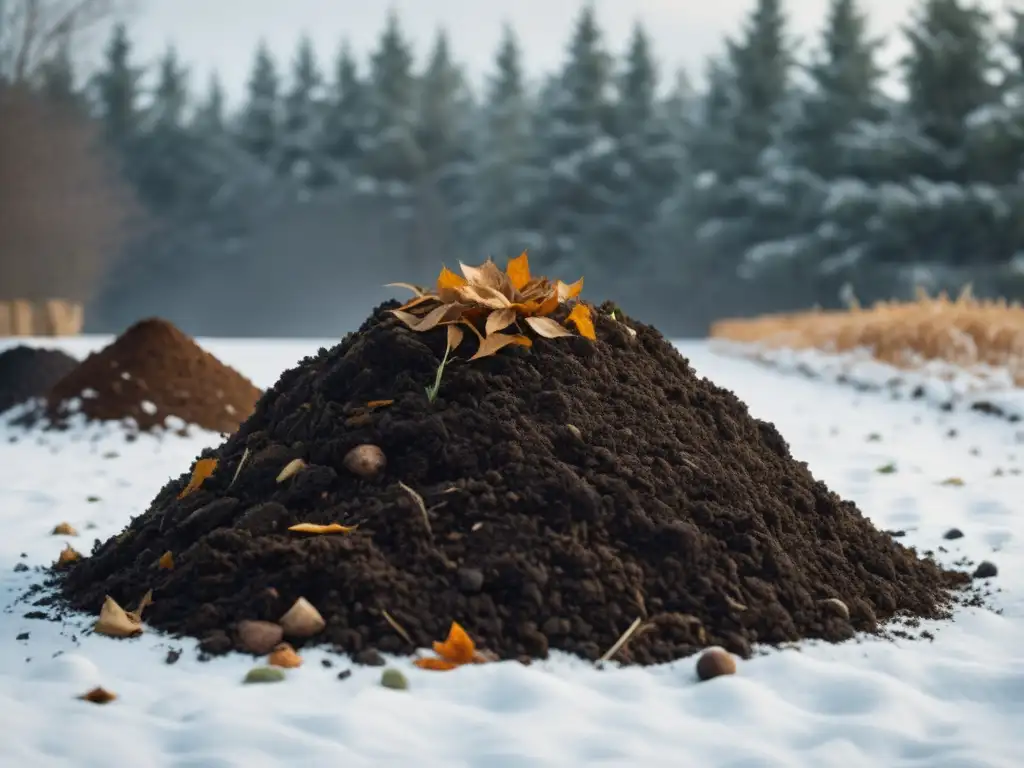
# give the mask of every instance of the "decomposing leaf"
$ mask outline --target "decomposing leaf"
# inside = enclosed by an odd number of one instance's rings
[[[456,325],[449,325],[447,328],[447,350],[455,351],[461,344],[464,338],[464,334],[461,328]],[[471,323],[469,327],[473,327]]]
[[[214,473],[218,463],[217,459],[209,458],[198,460],[194,465],[190,479],[187,485],[178,495],[179,499],[184,497],[199,489],[204,481]]]
[[[287,668],[296,668],[302,665],[303,661],[292,646],[290,644],[282,642],[277,645],[269,655],[267,661],[268,665],[276,667]]]
[[[522,290],[530,281],[530,272],[527,252],[523,251],[519,256],[509,261],[506,267],[506,272],[513,286],[517,290]]]
[[[458,295],[463,302],[494,310],[512,307],[513,302],[498,290],[487,286],[470,284],[458,289]]]
[[[123,638],[136,636],[142,633],[141,621],[136,619],[137,614],[131,614],[127,612],[111,597],[107,596],[101,609],[100,615],[93,628],[95,632],[111,637]]]
[[[473,286],[486,287],[495,290],[499,289],[501,272],[497,268],[492,260],[489,259],[478,267],[470,266],[460,261],[459,266],[469,285]]]
[[[538,335],[547,338],[558,338],[572,335],[570,331],[553,319],[546,317],[526,317],[525,321]]]
[[[961,487],[965,484],[962,478],[958,477],[949,477],[941,482],[941,485],[946,486],[957,487]]]
[[[424,296],[425,291],[422,287],[412,284],[403,282],[387,283],[384,287],[389,287],[404,288],[411,291],[415,296],[420,297]]]
[[[513,344],[528,347],[532,346],[532,342],[527,336],[496,333],[484,338],[481,342],[477,351],[470,359],[474,360],[493,355],[505,347]]]
[[[453,669],[464,664],[475,663],[483,663],[489,660],[487,655],[477,651],[474,642],[459,623],[452,621],[448,636],[444,642],[433,642],[433,649],[439,658],[426,657],[414,660],[414,665],[422,669],[442,671]]]
[[[517,313],[514,308],[509,307],[492,312],[488,317],[485,324],[485,334],[489,335],[503,330],[516,321]]]
[[[394,399],[385,399],[383,400],[376,400],[368,401],[366,405],[370,408],[378,408],[390,406],[394,403]]]
[[[336,523],[324,525],[309,523],[299,523],[289,527],[288,530],[293,532],[313,534],[317,535],[340,534],[350,533],[355,530],[359,526],[346,526]]]
[[[579,303],[573,308],[566,321],[574,324],[582,337],[592,340],[596,340],[596,334],[591,313],[589,308],[586,304]]]
[[[61,522],[54,527],[51,535],[55,535],[78,536],[78,531],[66,522]]]
[[[81,554],[69,545],[65,545],[64,549],[60,553],[56,564],[58,567],[70,565],[72,563],[79,561],[81,558]]]
[[[316,608],[303,597],[299,597],[288,611],[278,621],[287,636],[305,638],[319,633],[325,628],[326,622]]]
[[[419,511],[429,534],[433,535],[433,533],[425,503],[421,495],[404,483],[399,480],[398,485],[405,491]]]
[[[106,704],[117,699],[117,695],[101,687],[96,687],[76,698],[96,704]]]
[[[276,477],[275,482],[279,484],[299,473],[306,466],[306,462],[300,458],[296,458],[287,463]]]
[[[392,617],[388,611],[382,609],[382,615],[391,627],[410,645],[415,645],[407,631],[401,625],[397,620]]]
[[[159,558],[157,565],[159,569],[168,570],[172,570],[175,565],[172,552],[168,550]]]

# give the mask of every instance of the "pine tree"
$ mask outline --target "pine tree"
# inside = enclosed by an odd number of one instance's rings
[[[275,166],[279,158],[281,135],[281,108],[279,90],[279,78],[274,60],[265,42],[261,41],[258,45],[248,86],[248,96],[241,115],[238,128],[238,138],[240,145],[254,157],[271,167]]]
[[[388,15],[386,25],[376,50],[371,57],[368,97],[367,123],[361,168],[363,175],[378,187],[395,194],[407,194],[412,184],[418,180],[424,166],[423,153],[416,138],[417,114],[417,85],[413,69],[413,59],[409,43],[405,39],[396,14],[392,12]]]
[[[210,136],[221,135],[226,131],[225,112],[225,97],[222,83],[218,75],[214,72],[209,79],[206,95],[196,110],[193,120],[193,125],[199,134]]]
[[[538,244],[536,234],[530,225],[531,203],[537,194],[535,170],[531,164],[535,158],[531,119],[531,102],[525,86],[519,43],[511,26],[505,25],[493,72],[488,79],[475,146],[472,191],[457,214],[458,229],[472,252],[497,258],[515,255]]]
[[[548,169],[536,201],[542,222],[543,248],[537,259],[549,271],[564,274],[613,270],[612,263],[623,256],[620,252],[601,250],[600,239],[614,210],[615,190],[619,184],[614,172],[617,149],[615,138],[612,59],[605,49],[593,7],[586,4],[578,17],[570,45],[567,63],[544,95],[537,125],[541,166]]]
[[[333,80],[325,108],[324,125],[324,149],[329,158],[349,169],[358,164],[361,158],[361,149],[366,140],[368,112],[367,87],[360,77],[357,65],[349,46],[346,42],[341,48],[336,59]]]
[[[317,186],[326,182],[325,169],[322,161],[323,111],[322,77],[311,40],[304,35],[300,40],[293,64],[290,87],[284,99],[284,111],[279,162],[279,170],[309,186]]]
[[[119,23],[114,28],[105,51],[104,67],[93,78],[92,82],[97,109],[107,136],[114,146],[124,148],[135,135],[137,127],[139,87],[142,70],[131,63],[131,46],[126,27]]]
[[[69,105],[76,105],[79,101],[79,95],[76,89],[74,66],[71,55],[69,42],[66,37],[57,48],[53,57],[42,65],[40,73],[40,80],[39,87],[44,96],[52,102]]]
[[[461,121],[468,107],[468,94],[462,70],[452,60],[447,33],[442,30],[437,33],[429,60],[418,89],[419,109],[419,120],[417,128],[417,139],[424,156],[424,171],[429,174],[436,172],[457,158],[460,148]]]

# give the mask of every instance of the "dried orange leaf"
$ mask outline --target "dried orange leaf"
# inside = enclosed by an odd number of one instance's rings
[[[592,340],[596,340],[596,334],[591,313],[589,307],[581,303],[575,306],[568,316],[567,321],[575,325],[581,336]]]
[[[417,658],[412,662],[416,667],[427,670],[440,671],[447,671],[457,668],[458,665],[440,658],[427,657],[425,658]]]
[[[81,554],[69,545],[65,545],[64,549],[59,554],[57,562],[57,566],[64,566],[79,561],[81,558]]]
[[[279,473],[276,478],[276,483],[280,484],[281,483],[299,473],[306,466],[306,462],[302,458],[297,458],[290,461]]]
[[[290,644],[282,642],[275,647],[268,657],[267,661],[268,665],[284,668],[296,668],[302,665],[303,661],[301,658]]]
[[[117,699],[117,695],[101,687],[97,687],[77,697],[78,699],[97,704],[105,704]]]
[[[510,325],[515,322],[517,316],[516,309],[510,308],[496,310],[489,315],[485,324],[485,334],[490,335],[505,329]]]
[[[578,297],[582,290],[584,279],[581,278],[573,284],[566,284],[560,280],[556,282],[556,287],[559,300],[563,302],[569,299]]]
[[[383,400],[376,400],[368,401],[366,405],[370,408],[377,408],[390,406],[394,403],[394,399],[385,399]]]
[[[63,522],[56,525],[52,531],[52,535],[58,535],[77,536],[78,534],[77,530],[73,528],[68,522]]]
[[[414,293],[416,297],[424,297],[425,291],[422,287],[412,284],[403,282],[387,283],[384,287],[390,287],[403,288],[409,290]]]
[[[478,350],[469,360],[473,360],[494,355],[503,348],[510,345],[518,345],[528,347],[532,346],[532,341],[526,336],[495,333],[484,338],[480,343]]]
[[[300,523],[288,527],[289,531],[319,535],[340,534],[350,533],[355,530],[359,526],[346,526],[336,523],[324,525],[309,523]]]
[[[174,567],[174,559],[171,551],[166,551],[159,559],[157,564],[158,568],[166,570],[172,570]]]
[[[474,643],[461,625],[453,621],[450,628],[448,636],[444,642],[433,642],[433,649],[441,658],[454,664],[465,664],[471,662],[476,651]]]
[[[178,495],[179,499],[184,497],[199,489],[204,481],[214,473],[218,463],[217,459],[209,458],[198,460],[194,465],[190,479],[187,485]]]
[[[560,300],[557,291],[552,291],[552,293],[541,301],[533,314],[541,317],[549,315],[555,311],[560,306]]]
[[[524,320],[538,335],[547,338],[557,338],[572,335],[570,331],[551,318],[547,317],[529,317]]]
[[[432,295],[416,296],[397,309],[401,310],[408,310],[427,303],[439,301],[439,297]]]
[[[100,615],[93,628],[95,632],[106,636],[123,638],[136,636],[143,632],[141,622],[127,612],[115,601],[111,597],[107,596],[101,609]]]
[[[459,288],[467,284],[467,280],[463,277],[453,272],[446,267],[443,267],[436,281],[436,288],[439,293],[447,289],[448,290]]]
[[[517,290],[522,290],[530,281],[530,273],[527,252],[523,251],[519,256],[509,261],[506,267],[506,272],[513,286]]]
[[[464,332],[455,324],[447,326],[447,346],[449,350],[454,351],[460,346],[464,338]]]
[[[134,611],[127,611],[126,613],[129,618],[140,624],[143,611],[147,607],[152,603],[152,590],[148,590],[141,599],[138,605]]]

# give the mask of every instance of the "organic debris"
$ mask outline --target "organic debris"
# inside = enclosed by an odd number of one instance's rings
[[[296,668],[302,665],[303,661],[290,644],[283,642],[277,645],[269,655],[267,661],[268,665],[283,668]]]
[[[101,687],[97,687],[77,697],[78,699],[97,704],[106,704],[116,700],[117,695]]]
[[[358,526],[346,526],[336,523],[332,523],[325,525],[310,523],[301,523],[287,527],[289,531],[317,535],[343,534],[350,533],[355,530]]]
[[[0,413],[31,399],[43,397],[54,384],[79,365],[78,361],[62,351],[18,345],[0,352]]]
[[[166,550],[157,562],[157,567],[166,570],[172,570],[174,567],[174,558],[172,552]]]
[[[613,648],[617,664],[666,662],[716,645],[745,658],[756,644],[781,644],[811,637],[837,642],[874,631],[897,613],[931,619],[947,616],[952,590],[970,583],[969,574],[947,572],[872,525],[853,503],[838,498],[797,459],[772,425],[755,419],[733,394],[696,375],[680,353],[655,330],[605,305],[591,313],[596,341],[572,334],[551,339],[535,335],[530,348],[515,346],[472,363],[451,356],[434,402],[423,395],[448,347],[447,328],[416,332],[391,313],[399,304],[389,301],[343,342],[286,370],[234,435],[201,455],[219,460],[221,469],[179,500],[190,474],[172,479],[128,528],[60,575],[62,595],[74,609],[96,611],[106,596],[132,600],[140,587],[153,589],[156,600],[146,614],[147,627],[203,639],[218,631],[226,639],[209,652],[244,647],[236,629],[243,620],[280,623],[294,648],[323,643],[358,657],[414,653],[448,634],[454,617],[482,658],[542,658],[556,648],[596,662]],[[387,460],[368,474],[354,473],[346,459],[358,446],[375,446]],[[287,529],[300,525],[359,527],[341,535],[302,535]],[[573,308],[571,299],[544,316],[565,328]],[[163,551],[175,552],[174,570],[151,568]],[[275,479],[296,458],[306,465],[283,484]],[[369,409],[365,404],[386,395],[395,401],[385,409]],[[848,606],[848,619],[826,602],[832,597]],[[523,335],[535,334],[521,317]]]
[[[721,676],[735,674],[737,667],[735,658],[724,649],[719,647],[712,647],[703,652],[697,661],[696,668],[698,680],[705,681]]]
[[[253,684],[283,682],[286,678],[283,669],[276,667],[257,667],[252,669],[248,672],[243,680],[243,684]]]
[[[82,557],[80,553],[73,548],[68,543],[60,553],[56,565],[58,567],[66,567],[74,563],[79,561]]]
[[[78,531],[65,521],[56,525],[52,531],[51,535],[55,535],[78,536]]]
[[[112,637],[124,638],[137,636],[143,632],[141,621],[142,612],[152,601],[152,590],[143,597],[135,611],[125,611],[113,598],[106,596],[98,619],[94,625],[94,632]]]
[[[133,325],[108,346],[91,355],[53,384],[45,394],[46,404],[18,418],[18,423],[30,425],[40,422],[58,427],[64,426],[72,415],[80,414],[93,421],[132,421],[139,430],[169,428],[168,417],[212,431],[231,433],[251,412],[261,392],[250,381],[198,346],[194,340],[166,321],[148,318]]]
[[[211,476],[216,469],[218,462],[216,459],[207,458],[197,460],[194,466],[188,483],[181,491],[178,495],[179,499],[183,498],[197,490],[202,486],[203,482]]]
[[[417,667],[429,670],[444,671],[454,669],[459,666],[472,663],[484,663],[487,659],[477,651],[473,641],[461,625],[456,622],[452,622],[447,638],[442,642],[434,641],[432,647],[438,658],[427,657],[415,659],[413,663]]]

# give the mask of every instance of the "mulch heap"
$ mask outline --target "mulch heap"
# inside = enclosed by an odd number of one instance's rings
[[[51,387],[79,364],[78,360],[62,351],[18,345],[7,349],[0,353],[0,413],[34,398],[43,397]]]
[[[237,626],[244,620],[278,621],[302,597],[326,620],[322,632],[295,643],[331,643],[340,651],[410,653],[445,637],[456,620],[479,646],[502,658],[543,657],[555,648],[594,660],[604,655],[639,618],[640,625],[615,658],[632,663],[667,662],[715,644],[746,657],[754,643],[777,644],[811,637],[840,642],[900,614],[929,618],[948,617],[953,591],[969,581],[904,548],[814,478],[771,424],[754,419],[736,396],[698,375],[662,335],[607,304],[593,310],[573,298],[580,285],[533,286],[522,256],[503,273],[495,266],[463,267],[469,282],[445,270],[434,293],[423,291],[398,313],[395,301],[379,306],[358,331],[285,372],[235,434],[162,489],[146,512],[61,575],[61,596],[72,608],[96,614],[107,595],[128,608],[152,589],[144,621],[161,630],[198,638],[207,652],[243,649]],[[472,341],[484,332],[517,340]],[[509,303],[519,317],[507,324]]]
[[[133,421],[141,431],[165,428],[168,416],[211,431],[231,433],[251,414],[261,391],[242,375],[204,350],[190,337],[165,320],[150,318],[134,324],[108,346],[91,355],[52,386],[38,412],[27,414],[23,421],[29,423],[44,420],[58,427],[65,425],[71,415],[82,414],[90,421]]]

